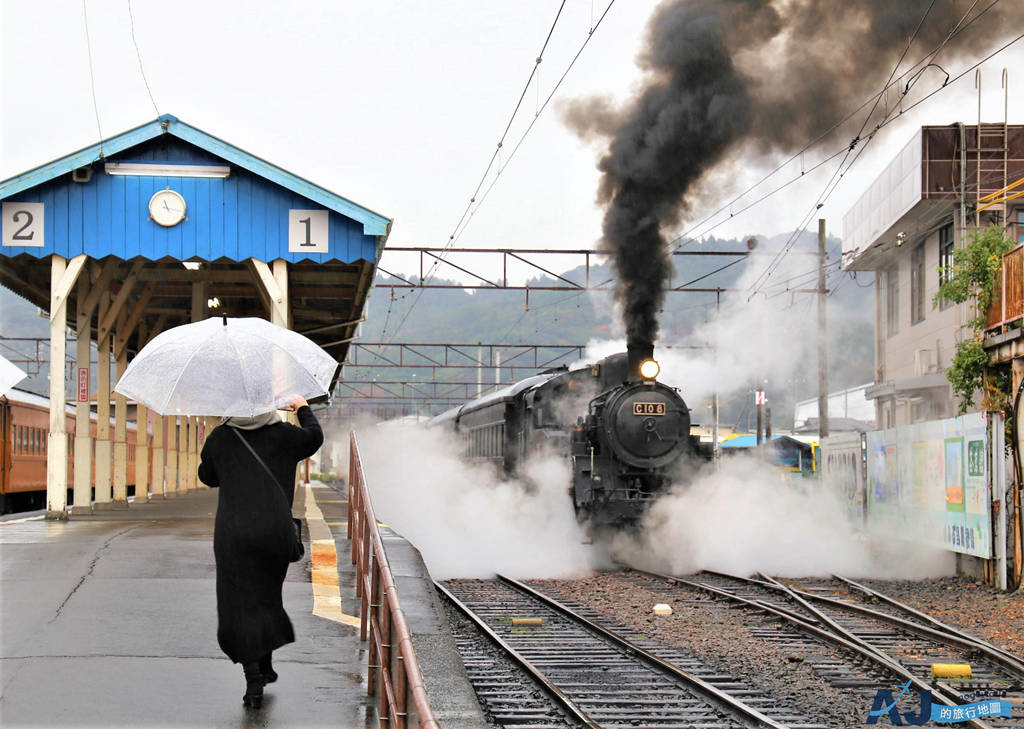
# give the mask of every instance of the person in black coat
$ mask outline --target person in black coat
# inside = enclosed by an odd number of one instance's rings
[[[323,443],[323,432],[303,397],[295,396],[289,409],[296,412],[300,426],[282,422],[276,411],[249,418],[230,417],[211,431],[202,450],[198,476],[205,485],[219,488],[214,534],[218,625],[217,634],[219,646],[232,661],[243,665],[247,686],[242,702],[257,709],[261,705],[264,685],[278,679],[272,667],[272,651],[294,641],[294,631],[283,605],[282,588],[289,561],[289,549],[295,538],[290,509],[293,502],[297,463],[313,455]],[[247,441],[275,476],[276,484],[236,434]],[[284,491],[288,506],[287,513],[282,498],[273,490]]]

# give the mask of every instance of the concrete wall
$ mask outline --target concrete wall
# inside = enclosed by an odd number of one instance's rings
[[[877,279],[876,314],[876,382],[904,379],[930,373],[942,373],[949,367],[964,316],[970,315],[965,306],[952,304],[945,308],[933,307],[932,300],[938,288],[939,231],[935,230],[924,239],[924,319],[912,324],[912,274],[911,267],[914,245],[906,245],[894,251],[888,261],[898,270],[899,283],[898,298],[898,331],[890,336],[887,319],[888,271]],[[885,419],[886,411],[893,403],[884,399],[877,401],[879,426],[883,427],[950,417],[955,414],[957,405],[949,386],[933,390],[915,402],[896,402],[896,420]],[[930,367],[918,368],[918,350],[924,350]]]

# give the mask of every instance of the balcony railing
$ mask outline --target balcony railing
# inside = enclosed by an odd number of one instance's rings
[[[995,284],[993,299],[986,316],[986,330],[993,333],[997,330],[1002,331],[1009,325],[1024,318],[1024,243],[1004,254],[1000,275]]]

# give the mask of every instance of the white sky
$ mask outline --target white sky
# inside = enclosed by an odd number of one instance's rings
[[[561,0],[523,0],[499,3],[478,0],[270,1],[132,0],[137,44],[157,108],[395,220],[388,246],[443,246],[457,223],[503,131]],[[99,121],[105,138],[155,118],[132,41],[126,0],[4,0],[0,4],[0,180],[99,141],[91,89],[83,5],[87,10]],[[618,0],[556,95],[459,240],[457,247],[592,248],[599,238],[601,212],[594,203],[599,176],[595,164],[599,151],[582,143],[560,121],[557,102],[597,94],[624,101],[641,80],[634,61],[656,0]],[[819,214],[839,236],[842,216],[917,125],[977,121],[973,73],[884,130]],[[607,4],[607,0],[568,0],[540,67],[539,83],[530,89],[507,140],[503,162]],[[788,232],[797,226],[826,179],[809,174],[800,184],[709,232],[721,237]],[[985,120],[1002,120],[1001,68],[1024,68],[1020,43],[983,66]],[[1010,74],[1010,121],[1023,121],[1024,77],[1020,69]],[[384,255],[383,267],[413,273],[413,263]],[[556,270],[578,264],[580,260],[551,261]],[[761,170],[749,169],[744,173],[751,181]],[[798,162],[783,174],[799,174]]]

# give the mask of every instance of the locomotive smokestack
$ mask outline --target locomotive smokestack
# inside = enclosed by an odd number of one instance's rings
[[[640,373],[640,366],[643,361],[653,359],[653,344],[645,344],[627,343],[627,380],[631,382],[638,381],[644,379]]]

